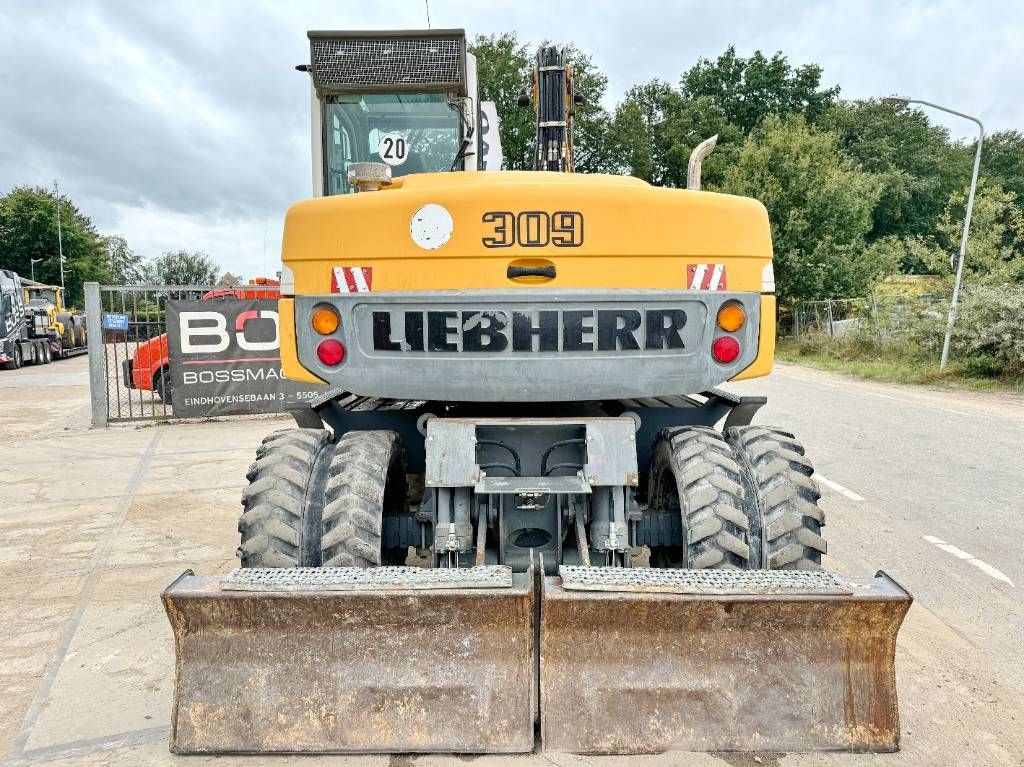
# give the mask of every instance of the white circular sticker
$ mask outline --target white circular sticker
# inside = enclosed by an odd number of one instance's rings
[[[382,135],[378,143],[378,154],[384,162],[391,166],[400,166],[405,162],[408,156],[408,143],[404,136],[398,133],[391,132]]]
[[[410,224],[411,237],[415,244],[424,249],[431,250],[439,248],[448,242],[453,232],[454,225],[452,217],[446,208],[438,204],[431,203],[421,207],[413,214]]]

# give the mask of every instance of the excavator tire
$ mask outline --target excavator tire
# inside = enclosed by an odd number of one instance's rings
[[[406,486],[403,450],[397,433],[390,431],[356,431],[344,433],[336,444],[330,464],[324,496],[321,548],[323,567],[367,567],[404,564],[407,552],[401,549],[382,549],[383,516],[387,513],[402,510],[406,501]]]
[[[333,446],[328,431],[320,429],[287,429],[269,435],[257,450],[256,461],[251,464],[246,476],[250,483],[242,495],[243,512],[237,525],[242,539],[237,552],[242,568],[270,568],[315,567],[320,565],[320,528],[325,484]]]
[[[821,570],[821,555],[826,552],[826,543],[820,532],[824,522],[824,512],[818,505],[821,493],[812,477],[814,469],[801,443],[789,432],[766,426],[751,425],[729,428],[725,435],[743,469],[748,501],[747,513],[760,519],[762,547],[760,561],[752,566],[767,569]]]
[[[677,545],[652,547],[651,567],[746,569],[750,551],[748,540],[749,521],[744,511],[745,495],[740,466],[721,434],[711,428],[695,426],[664,430],[656,442],[649,484],[649,504],[653,509],[679,511],[682,517],[683,540]]]

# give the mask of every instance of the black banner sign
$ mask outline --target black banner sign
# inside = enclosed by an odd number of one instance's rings
[[[316,397],[327,386],[289,381],[282,374],[280,358],[279,320],[276,300],[223,298],[203,301],[169,301],[167,305],[168,348],[174,396],[173,407],[174,415],[180,417],[276,412]]]

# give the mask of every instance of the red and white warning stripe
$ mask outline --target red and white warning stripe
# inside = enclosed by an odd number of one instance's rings
[[[363,293],[372,291],[372,268],[368,267],[332,267],[331,293]]]
[[[690,290],[718,291],[727,289],[725,264],[688,264],[687,269],[687,284]]]

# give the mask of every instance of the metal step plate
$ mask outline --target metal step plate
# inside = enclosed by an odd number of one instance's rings
[[[513,584],[512,569],[507,566],[483,566],[453,569],[389,566],[370,568],[236,568],[220,581],[220,589],[232,591],[281,592],[308,591],[368,591],[511,588]]]
[[[652,568],[619,568],[570,566],[562,565],[559,569],[563,589],[571,591],[593,591],[688,594],[699,595],[849,595],[854,593],[855,585],[833,573],[820,571],[780,570],[699,570]]]

